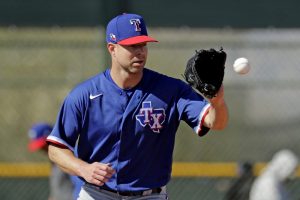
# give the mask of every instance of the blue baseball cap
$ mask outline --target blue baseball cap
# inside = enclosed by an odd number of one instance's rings
[[[106,39],[107,43],[111,43],[123,45],[130,45],[147,42],[158,42],[158,41],[148,35],[146,25],[144,19],[140,16],[141,15],[124,13],[124,14],[118,16],[114,18],[108,23],[106,31]]]
[[[28,132],[28,135],[30,139],[30,141],[28,144],[28,150],[32,152],[40,149],[46,146],[47,145],[46,140],[46,139],[51,132],[53,128],[52,126],[46,123],[37,123],[32,126]]]

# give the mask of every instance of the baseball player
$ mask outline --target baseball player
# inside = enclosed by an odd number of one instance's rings
[[[49,181],[50,187],[49,200],[68,200],[77,199],[78,194],[79,192],[78,187],[81,187],[81,180],[74,176],[71,176],[63,172],[58,166],[51,162],[51,173]],[[28,130],[28,135],[30,139],[28,145],[28,149],[31,153],[40,150],[46,153],[48,152],[48,146],[46,142],[46,139],[52,130],[52,125],[45,123],[36,123]]]
[[[189,85],[184,82],[153,71],[145,67],[148,52],[147,43],[158,41],[148,35],[144,20],[140,15],[132,14],[123,14],[114,18],[108,23],[106,31],[107,48],[111,56],[111,67],[78,85],[67,95],[60,110],[53,130],[47,139],[49,146],[49,158],[64,170],[69,173],[80,177],[85,183],[80,192],[78,200],[107,199],[151,199],[155,200],[168,198],[166,187],[171,178],[172,158],[176,132],[181,120],[185,121],[199,136],[205,135],[211,128],[216,130],[225,128],[227,124],[228,113],[224,98],[224,87],[220,89],[217,96],[211,99],[207,100],[193,90]]]
[[[276,152],[272,159],[263,171],[262,174],[255,179],[250,192],[250,200],[287,200],[291,199],[289,195],[288,189],[286,188],[286,184],[295,174],[299,161],[298,157],[291,150],[287,149],[283,149],[277,152]]]

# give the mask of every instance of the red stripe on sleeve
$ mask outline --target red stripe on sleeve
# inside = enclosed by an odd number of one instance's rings
[[[67,146],[58,142],[53,140],[48,139],[46,140],[47,144],[51,144],[58,147],[69,149]]]
[[[198,136],[203,136],[207,134],[210,129],[210,128],[203,126],[203,125],[205,118],[209,112],[210,106],[206,109],[205,113],[204,113],[199,125],[198,134],[197,132]]]

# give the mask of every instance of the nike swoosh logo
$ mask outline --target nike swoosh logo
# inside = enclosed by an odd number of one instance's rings
[[[101,94],[93,95],[91,93],[89,97],[91,100],[103,95],[104,94],[99,93]]]

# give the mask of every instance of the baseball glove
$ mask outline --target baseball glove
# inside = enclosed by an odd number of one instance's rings
[[[227,56],[223,49],[217,50],[212,48],[208,50],[203,49],[197,50],[194,56],[188,60],[185,71],[183,76],[188,83],[206,97],[211,98],[215,97],[222,84],[224,76],[226,58]]]

